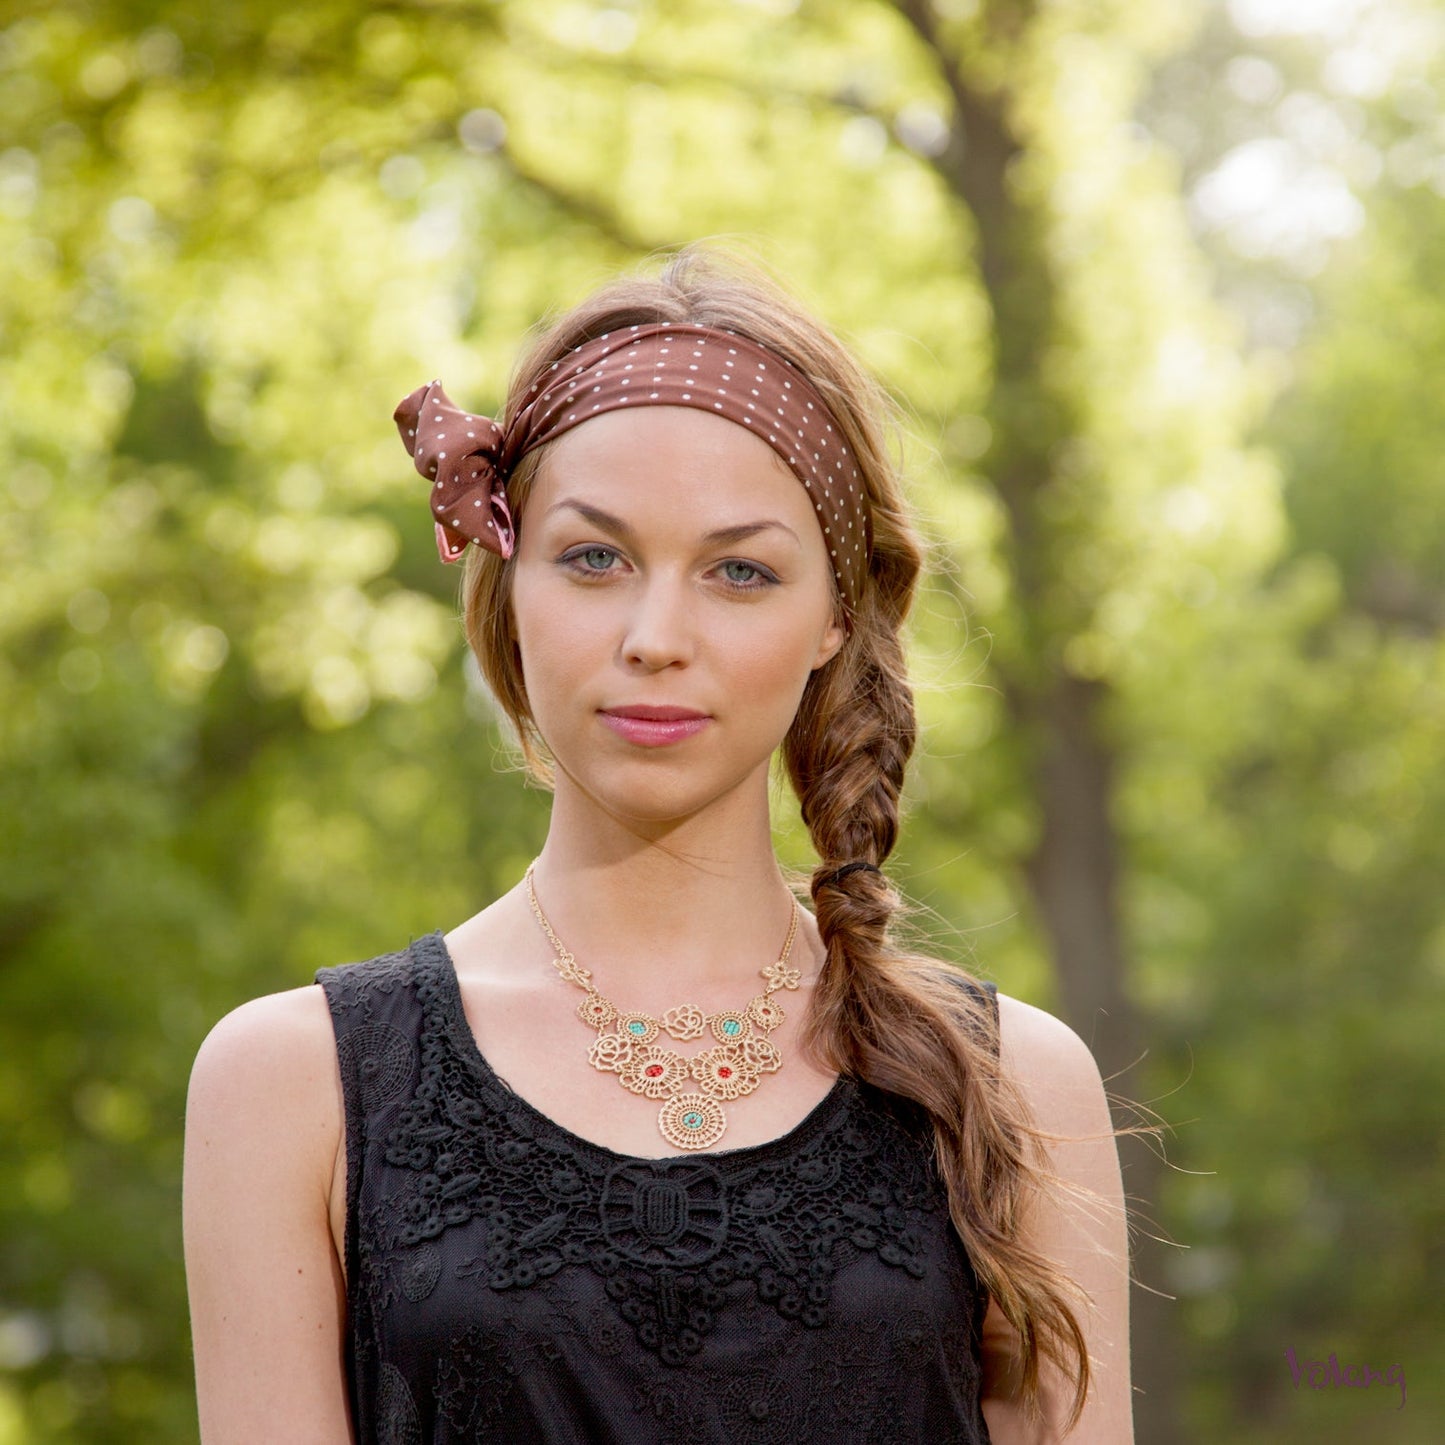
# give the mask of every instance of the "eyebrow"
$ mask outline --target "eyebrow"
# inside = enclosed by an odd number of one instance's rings
[[[635,543],[636,534],[628,523],[604,510],[574,498],[564,498],[548,509],[547,517],[564,508],[573,509],[594,525],[610,531],[629,543]],[[769,529],[779,529],[785,531],[801,546],[795,531],[784,523],[773,518],[753,522],[737,524],[709,531],[702,539],[705,544],[720,543],[728,544],[739,542]]]

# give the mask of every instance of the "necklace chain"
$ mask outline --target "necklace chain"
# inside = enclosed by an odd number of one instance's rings
[[[784,1060],[769,1036],[786,1018],[783,1009],[771,996],[780,989],[797,990],[802,976],[788,961],[797,932],[799,909],[794,899],[787,940],[778,961],[759,970],[767,986],[740,1010],[724,1010],[709,1014],[694,1004],[677,1005],[659,1016],[620,1009],[593,986],[591,971],[581,967],[553,930],[538,902],[533,883],[534,859],[524,874],[529,901],[536,918],[556,951],[554,965],[562,978],[583,990],[586,996],[575,1012],[582,1022],[595,1029],[597,1037],[589,1050],[589,1060],[599,1071],[616,1075],[623,1086],[635,1094],[663,1101],[658,1117],[659,1130],[665,1140],[683,1150],[705,1149],[718,1141],[727,1127],[722,1103],[754,1092],[764,1075],[777,1072]],[[715,1045],[689,1058],[655,1042],[662,1031],[681,1042],[712,1035]],[[681,1091],[692,1080],[697,1088]]]

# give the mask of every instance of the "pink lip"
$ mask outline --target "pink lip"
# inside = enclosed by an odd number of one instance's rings
[[[682,740],[702,730],[710,720],[706,715],[693,715],[670,720],[642,718],[602,712],[600,716],[605,724],[627,740],[645,746],[661,746]]]
[[[669,721],[698,719],[707,716],[699,711],[682,707],[638,704],[639,705],[624,705],[602,710],[605,714],[661,721]]]

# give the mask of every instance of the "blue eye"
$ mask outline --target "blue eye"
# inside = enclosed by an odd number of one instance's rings
[[[588,546],[563,555],[558,561],[575,575],[584,578],[599,578],[616,569],[609,567],[594,567],[584,564],[583,559],[598,555],[615,558],[619,555],[612,549],[602,546]],[[754,580],[740,583],[724,576],[723,584],[727,589],[736,592],[747,592],[758,591],[777,584],[777,579],[756,564],[740,559],[730,559],[718,565],[720,569],[733,568],[742,568],[753,574]]]
[[[765,576],[760,568],[748,562],[737,559],[732,559],[721,564],[721,568],[743,568],[750,572],[759,580],[751,583],[737,583],[725,578],[725,584],[737,590],[756,590],[762,586],[771,585],[771,579]]]
[[[600,547],[592,547],[564,556],[561,560],[569,566],[572,570],[586,574],[596,575],[601,571],[611,569],[595,569],[577,565],[582,558],[598,554],[616,556],[610,549]]]

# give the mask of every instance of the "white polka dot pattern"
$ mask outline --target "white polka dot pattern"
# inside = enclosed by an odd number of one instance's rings
[[[437,549],[443,562],[459,561],[468,542],[473,540],[508,559],[515,549],[515,530],[498,462],[504,439],[503,429],[493,420],[462,411],[447,396],[438,379],[411,392],[396,408],[393,419],[418,472],[432,482],[431,500]]]
[[[515,532],[505,495],[505,480],[525,452],[602,413],[630,405],[685,406],[718,414],[749,429],[775,450],[809,492],[850,621],[856,610],[871,546],[871,528],[860,472],[827,406],[809,380],[786,359],[732,331],[693,325],[657,323],[620,328],[573,349],[536,383],[510,429],[456,408],[436,381],[411,393],[397,408],[394,420],[419,472],[433,482],[432,499],[439,551],[444,561],[459,560],[469,540],[508,558],[515,547]]]

